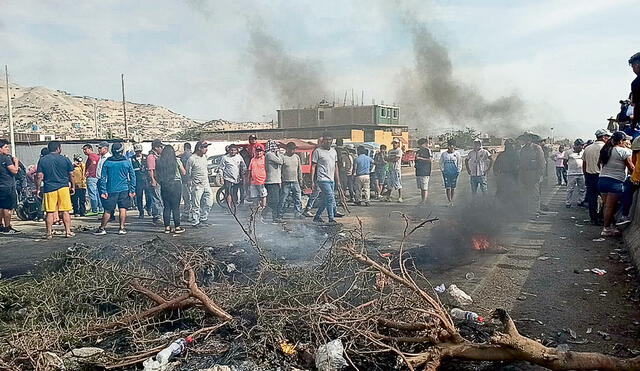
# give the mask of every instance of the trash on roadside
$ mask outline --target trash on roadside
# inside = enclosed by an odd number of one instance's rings
[[[592,332],[592,328],[590,327],[586,330],[586,334],[591,334]]]
[[[606,274],[607,272],[608,271],[601,269],[597,268],[593,268],[589,270],[599,276],[602,276]]]
[[[455,284],[451,284],[448,288],[447,292],[453,301],[454,305],[459,306],[467,306],[472,304],[473,302],[472,298],[466,293],[462,290],[458,288]]]
[[[596,242],[602,242],[607,240],[604,238],[595,238],[591,241]]]
[[[607,333],[602,331],[598,331],[598,334],[603,337],[604,340],[611,340],[611,338],[610,334]]]
[[[343,355],[344,349],[342,342],[339,338],[319,347],[316,353],[315,361],[315,365],[318,371],[337,371],[341,370],[348,365]]]
[[[472,322],[482,323],[484,322],[484,318],[476,313],[471,311],[467,311],[457,308],[453,308],[450,313],[453,318],[465,320]]]
[[[573,339],[577,339],[577,335],[575,331],[573,329],[569,328],[568,331],[570,335]]]
[[[393,255],[390,253],[380,253],[380,256],[384,258],[389,258]]]
[[[537,258],[539,259],[537,260],[545,261],[551,258],[547,256],[541,256]]]
[[[558,237],[562,240],[564,240],[568,237],[563,236]]]
[[[475,278],[475,273],[471,272],[467,272],[469,273],[466,273],[465,277],[467,280],[471,280]]]
[[[233,263],[229,263],[226,265],[226,269],[228,273],[230,273],[236,271],[237,271],[236,265]]]
[[[434,290],[438,293],[444,293],[446,290],[446,288],[444,284],[441,284],[439,285],[435,287],[434,286]]]
[[[280,343],[280,347],[283,353],[287,355],[295,355],[297,352],[296,346],[295,345],[290,343],[286,340],[284,340]]]

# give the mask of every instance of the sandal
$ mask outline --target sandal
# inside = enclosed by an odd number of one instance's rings
[[[46,234],[43,239],[48,240],[52,240],[53,238],[53,234]]]
[[[75,237],[76,234],[73,232],[68,232],[70,233],[66,233],[65,236],[66,238],[70,238]]]

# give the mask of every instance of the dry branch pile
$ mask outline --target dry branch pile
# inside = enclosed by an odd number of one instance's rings
[[[301,368],[313,368],[313,354],[320,345],[339,337],[345,345],[345,356],[353,369],[368,370],[408,369],[413,370],[436,370],[445,359],[488,360],[525,360],[557,370],[572,369],[640,370],[640,358],[624,360],[599,354],[564,352],[544,346],[519,334],[506,312],[497,309],[493,316],[499,324],[488,341],[477,343],[463,337],[426,279],[411,263],[411,259],[401,250],[395,258],[385,257],[367,249],[362,229],[337,236],[321,261],[302,267],[289,267],[270,264],[248,227],[249,241],[258,253],[253,258],[263,263],[254,270],[234,261],[240,271],[230,272],[228,262],[216,261],[217,251],[203,248],[179,247],[158,239],[139,246],[102,248],[78,246],[48,264],[47,269],[34,277],[0,281],[0,346],[1,368],[41,369],[44,353],[51,352],[60,355],[80,346],[95,346],[107,350],[94,364],[108,369],[129,367],[151,356],[178,337],[194,335],[197,341],[188,354],[189,359],[204,360],[208,367],[213,366],[222,354],[235,352],[269,368],[294,365]],[[407,221],[406,237],[422,225],[410,229]],[[188,369],[189,360],[182,365]]]

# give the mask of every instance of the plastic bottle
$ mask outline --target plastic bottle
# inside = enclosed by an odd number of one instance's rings
[[[480,323],[484,322],[484,318],[476,313],[475,312],[467,311],[457,308],[453,308],[450,313],[453,318],[471,321]]]
[[[178,339],[161,351],[156,355],[156,360],[161,364],[166,364],[172,359],[178,356],[184,352],[187,346],[193,342],[193,339],[190,337]]]

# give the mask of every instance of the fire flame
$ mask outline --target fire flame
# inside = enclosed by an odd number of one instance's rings
[[[490,245],[489,241],[487,237],[483,235],[477,235],[472,237],[471,241],[472,241],[473,250],[484,251],[488,249]]]

